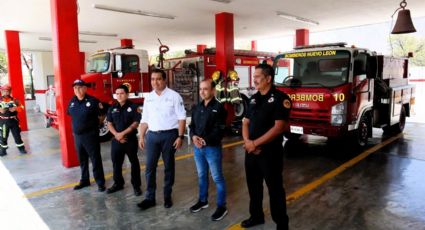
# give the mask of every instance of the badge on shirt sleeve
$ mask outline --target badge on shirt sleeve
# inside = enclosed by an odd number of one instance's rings
[[[256,104],[256,100],[254,98],[250,100],[250,104]]]
[[[71,108],[74,107],[74,102],[72,102],[70,106]]]
[[[132,112],[132,108],[130,107],[128,107],[127,112]]]
[[[290,100],[286,99],[283,101],[283,105],[286,109],[290,109],[291,108],[291,104]]]
[[[274,97],[270,97],[268,100],[268,103],[272,103],[274,101]]]
[[[86,107],[90,107],[91,105],[90,101],[89,103],[88,101],[86,104]]]

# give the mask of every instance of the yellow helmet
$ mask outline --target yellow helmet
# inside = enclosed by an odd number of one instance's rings
[[[231,69],[228,73],[228,79],[230,79],[232,81],[237,81],[239,80],[238,73],[236,71],[232,70]]]
[[[217,71],[214,71],[211,77],[214,82],[218,82],[220,80],[221,76],[221,72],[219,70],[215,70]]]

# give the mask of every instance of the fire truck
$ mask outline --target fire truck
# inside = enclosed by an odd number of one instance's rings
[[[304,134],[324,136],[334,140],[342,137],[360,147],[364,147],[372,135],[372,128],[381,128],[388,133],[399,133],[403,131],[407,117],[411,116],[411,109],[415,101],[415,87],[408,84],[408,59],[379,55],[367,49],[354,47],[356,46],[347,47],[345,42],[297,47],[292,51],[278,55],[274,60],[275,76],[275,84],[282,91],[289,95],[292,101],[292,107],[286,137],[290,139],[297,139]],[[277,66],[282,59],[290,63],[289,68]]]
[[[169,82],[169,86],[178,92],[183,98],[185,107],[189,117],[191,114],[192,106],[201,101],[198,90],[200,81],[211,78],[216,69],[216,65],[215,48],[206,48],[197,51],[185,50],[185,56],[181,57],[164,60],[163,64],[163,68],[168,70]],[[232,84],[237,87],[241,100],[236,103],[232,103],[230,98],[224,101],[232,106],[230,111],[228,107],[228,116],[227,120],[228,126],[233,133],[239,134],[241,130],[241,121],[247,109],[248,103],[248,98],[256,92],[253,83],[253,74],[255,70],[255,65],[265,62],[273,65],[273,60],[277,53],[246,50],[234,50],[234,70],[237,74],[239,79],[236,83],[231,81],[228,73],[222,73],[224,78],[227,82],[227,90],[229,90],[229,85]],[[289,68],[289,62],[285,60],[277,62],[277,66],[282,67]]]
[[[113,102],[115,89],[122,84],[128,86],[130,93],[129,99],[135,103],[142,105],[145,94],[151,92],[150,77],[150,69],[148,55],[148,51],[135,49],[130,45],[112,49],[99,51],[89,57],[87,62],[86,73],[81,76],[81,79],[88,83],[88,88],[87,93],[99,99],[103,105],[102,114],[99,125],[100,129],[99,135],[102,142],[109,140],[112,136],[107,127],[106,114],[107,110]],[[183,97],[187,115],[191,116],[192,105],[199,102],[198,84],[202,80],[211,77],[212,73],[216,70],[215,57],[215,49],[208,49],[199,53],[186,50],[186,56],[168,60],[164,60],[163,55],[170,49],[166,46],[161,44],[159,48],[159,56],[160,62],[158,67],[168,72],[168,87],[174,89]],[[268,62],[272,64],[272,58],[277,55],[274,53],[251,51],[235,50],[234,64],[239,76],[239,80],[236,84],[241,93],[242,101],[231,106],[234,108],[234,115],[230,113],[231,125],[234,132],[239,133],[241,128],[240,122],[247,108],[247,100],[253,92],[253,88],[252,75],[254,71],[254,67],[261,62]],[[46,127],[57,127],[57,120],[54,88],[48,88],[47,95]],[[290,64],[282,61],[281,64]]]
[[[86,73],[81,76],[81,79],[88,83],[87,93],[99,99],[103,106],[100,119],[100,131],[99,133],[101,141],[108,141],[112,136],[107,127],[106,114],[107,110],[113,102],[116,88],[120,85],[125,84],[129,89],[129,99],[135,103],[142,104],[144,95],[151,90],[149,78],[149,63],[148,52],[145,50],[135,49],[130,45],[107,50],[101,50],[90,56],[87,62]],[[54,88],[50,88],[47,92],[47,110],[45,114],[46,120],[46,127],[57,127],[57,119],[54,92]]]

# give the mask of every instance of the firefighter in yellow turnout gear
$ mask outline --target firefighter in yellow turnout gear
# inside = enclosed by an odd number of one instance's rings
[[[227,98],[225,84],[226,84],[225,80],[222,75],[221,71],[217,70],[215,71],[214,71],[212,75],[212,79],[214,82],[216,86],[215,88],[216,90],[216,94],[215,96],[217,100],[221,103],[223,103],[227,102]]]
[[[228,71],[227,80],[227,102],[234,104],[239,104],[243,101],[242,100],[239,88],[238,86],[239,82],[239,78],[237,72],[233,70],[229,70],[231,71]]]
[[[5,85],[0,88],[2,95],[0,98],[0,135],[0,156],[4,156],[7,155],[6,149],[8,148],[7,139],[8,141],[9,132],[11,131],[18,149],[21,154],[25,154],[27,153],[25,149],[24,143],[21,138],[20,134],[21,130],[19,126],[19,121],[17,117],[17,113],[23,111],[24,107],[16,100],[10,95],[11,91],[10,85]]]

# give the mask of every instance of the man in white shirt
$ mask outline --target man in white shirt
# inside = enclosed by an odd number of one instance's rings
[[[175,152],[182,146],[182,142],[184,138],[184,134],[186,119],[186,112],[184,106],[182,97],[176,92],[170,89],[166,85],[166,74],[163,70],[155,69],[151,75],[151,85],[154,90],[147,95],[145,99],[139,130],[140,137],[139,142],[139,147],[146,150],[146,169],[145,171],[147,187],[144,201],[138,204],[138,207],[145,210],[156,205],[155,197],[156,185],[156,170],[158,161],[161,154],[164,164],[164,207],[169,208],[173,206],[171,195],[174,182],[175,172]]]

